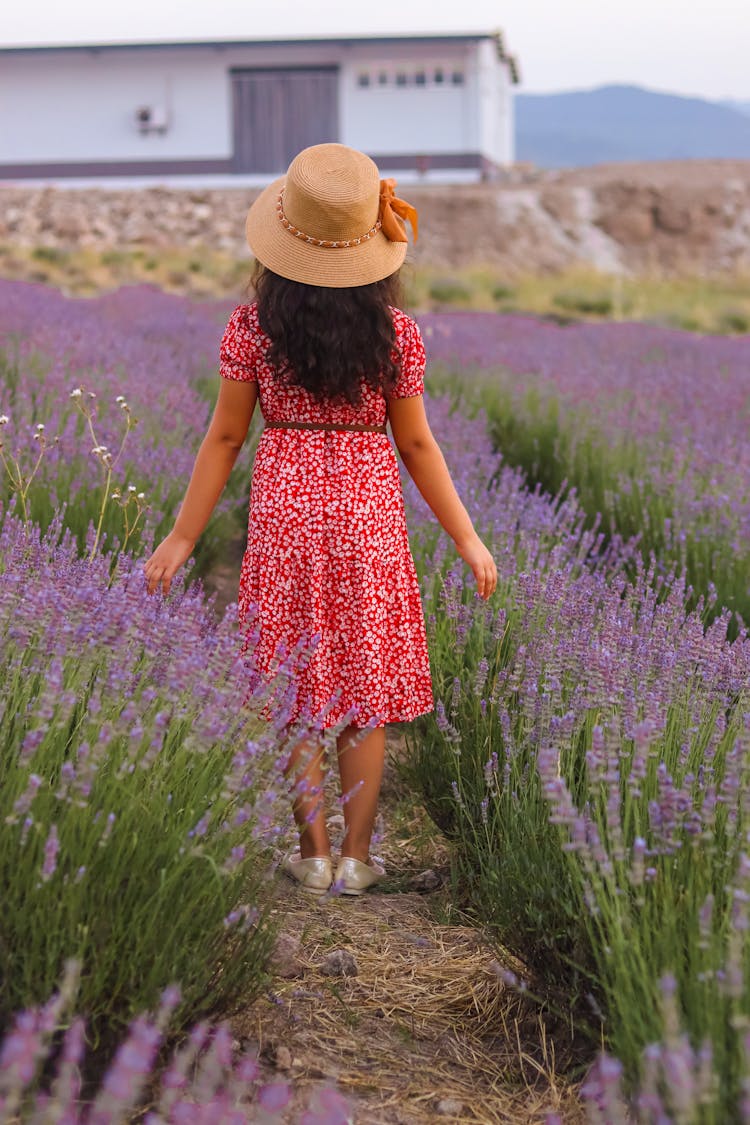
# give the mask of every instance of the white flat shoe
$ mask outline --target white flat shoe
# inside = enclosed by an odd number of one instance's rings
[[[341,857],[333,878],[334,884],[340,884],[340,893],[348,895],[361,895],[368,887],[377,883],[384,879],[386,874],[385,869],[372,859],[368,864],[351,857]]]
[[[300,884],[302,889],[309,892],[319,894],[328,890],[332,881],[332,865],[331,858],[327,856],[321,856],[302,858],[299,852],[294,852],[284,858],[281,866],[283,871]]]

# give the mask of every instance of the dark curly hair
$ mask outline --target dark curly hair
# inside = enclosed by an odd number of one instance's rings
[[[331,288],[290,281],[257,263],[250,284],[256,295],[259,325],[272,342],[266,358],[276,367],[283,382],[302,387],[318,400],[329,399],[358,406],[361,401],[361,381],[373,389],[387,394],[395,388],[400,371],[391,308],[401,306],[402,294],[398,271],[385,279],[371,284],[344,288]]]

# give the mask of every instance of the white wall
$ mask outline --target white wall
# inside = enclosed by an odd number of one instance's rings
[[[509,160],[510,93],[506,68],[495,60],[493,42],[420,44],[311,44],[223,48],[86,50],[4,54],[0,64],[0,163],[199,159],[229,159],[232,155],[231,67],[318,65],[340,66],[340,141],[376,154],[477,152],[496,160]],[[166,134],[139,134],[134,113],[140,104],[167,108],[171,121]],[[359,87],[358,75],[367,70],[376,78],[383,69],[392,79],[384,86]],[[394,84],[395,73],[406,72],[412,78],[421,69],[429,77],[424,86]],[[454,68],[465,74],[464,85],[453,85],[449,79]],[[436,68],[443,67],[448,80],[440,86],[432,80]]]
[[[460,152],[472,149],[471,124],[474,116],[472,92],[468,85],[453,85],[449,79],[454,70],[461,71],[470,81],[472,45],[455,44],[451,48],[427,45],[421,48],[405,45],[388,51],[359,47],[348,56],[341,69],[341,142],[375,153],[406,154],[428,152],[439,153]],[[358,77],[367,72],[373,84],[365,88],[358,85]],[[434,75],[441,68],[447,80],[442,84],[435,84]],[[425,86],[415,85],[414,78],[419,71],[425,75]],[[409,81],[406,86],[396,85],[396,76],[403,73]],[[379,76],[384,73],[388,79],[385,85],[380,85]]]
[[[4,58],[0,78],[0,159],[4,162],[111,160],[206,157],[227,157],[231,149],[224,60],[203,52],[149,52],[53,53]],[[136,107],[143,104],[165,105],[172,110],[172,124],[165,135],[139,135],[135,120]]]
[[[508,164],[514,161],[513,99],[511,79],[508,66],[498,58],[495,42],[491,40],[483,40],[477,44],[476,60],[477,74],[477,92],[479,132],[478,149],[497,164]]]

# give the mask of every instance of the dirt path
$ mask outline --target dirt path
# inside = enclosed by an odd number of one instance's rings
[[[388,765],[381,799],[380,844],[372,849],[384,860],[389,879],[359,898],[314,898],[279,874],[285,922],[273,962],[272,991],[232,1024],[237,1039],[258,1044],[270,1080],[290,1082],[296,1093],[287,1121],[296,1122],[314,1087],[334,1082],[350,1099],[357,1125],[404,1125],[440,1121],[455,1123],[543,1123],[551,1112],[572,1124],[584,1120],[572,1091],[554,1076],[554,1054],[535,1021],[504,988],[496,970],[496,953],[474,928],[453,920],[446,847],[426,818],[400,789],[393,763],[404,747],[397,728],[388,728]],[[340,841],[340,819],[334,812],[331,825],[334,850]],[[329,809],[335,809],[334,768],[329,774]]]

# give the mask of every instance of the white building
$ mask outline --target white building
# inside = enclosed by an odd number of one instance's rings
[[[263,182],[284,171],[297,151],[311,144],[337,140],[368,152],[384,173],[415,173],[432,178],[468,179],[491,178],[514,160],[512,85],[519,81],[517,62],[506,53],[500,32],[393,37],[21,47],[0,49],[0,180],[111,177],[240,177]]]

